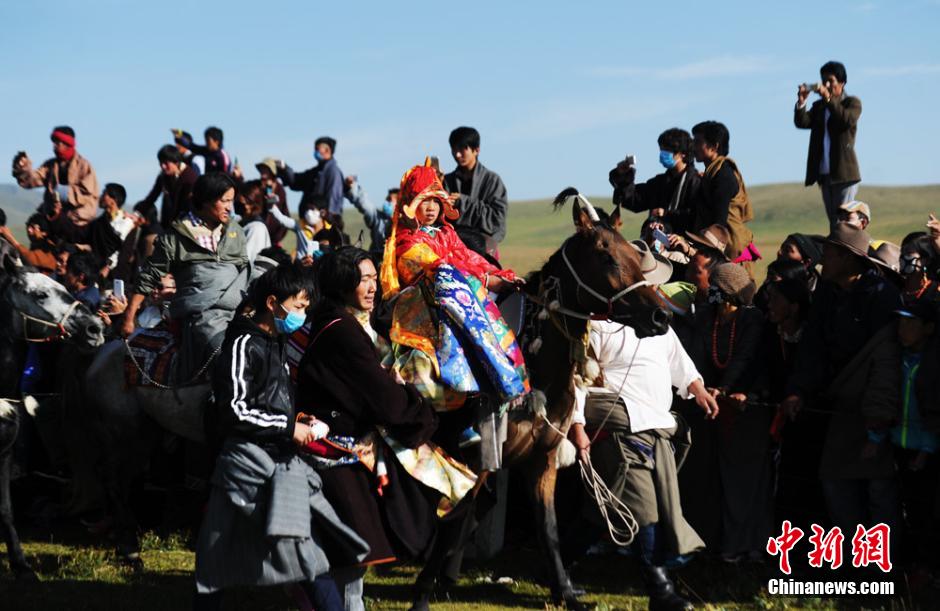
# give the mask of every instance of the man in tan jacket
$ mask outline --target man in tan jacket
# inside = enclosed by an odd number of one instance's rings
[[[77,153],[75,145],[75,134],[73,129],[67,126],[54,127],[51,137],[55,156],[47,160],[37,169],[32,168],[32,161],[25,152],[18,153],[13,162],[13,174],[21,188],[45,187],[44,203],[42,211],[53,223],[53,232],[70,243],[84,243],[87,225],[98,215],[98,183],[94,169],[89,161]]]

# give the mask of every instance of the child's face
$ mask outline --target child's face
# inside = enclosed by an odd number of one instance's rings
[[[802,262],[803,257],[796,245],[792,242],[788,240],[783,243],[777,253],[777,260],[793,260]]]
[[[211,151],[218,151],[221,147],[220,142],[210,137],[206,137],[206,147]]]
[[[56,274],[60,277],[64,277],[66,273],[67,265],[68,260],[70,255],[67,251],[63,251],[56,256],[56,265],[55,270]]]
[[[27,226],[27,234],[30,239],[36,241],[40,241],[46,238],[46,233],[40,229],[39,225],[31,224]]]
[[[99,206],[108,213],[112,213],[118,209],[117,202],[108,194],[103,192],[99,199]]]
[[[898,327],[898,339],[903,348],[916,348],[924,343],[932,334],[934,330],[934,324],[925,322],[917,318],[903,316],[899,318]]]
[[[437,220],[440,214],[440,203],[434,199],[424,199],[417,207],[415,211],[415,218],[418,223],[423,226],[429,226],[434,224]]]

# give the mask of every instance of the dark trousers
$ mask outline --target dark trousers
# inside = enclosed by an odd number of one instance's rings
[[[829,515],[833,525],[840,527],[847,541],[850,541],[856,530],[857,525],[861,524],[867,529],[879,523],[885,523],[895,532],[900,523],[899,506],[899,490],[897,478],[878,479],[822,479],[822,485]]]
[[[936,550],[940,548],[940,529],[937,524],[938,494],[938,484],[940,484],[940,461],[935,454],[929,454],[923,468],[915,471],[910,469],[911,462],[916,458],[917,451],[897,448],[896,454],[900,480],[901,500],[904,524],[902,543],[903,556],[906,561],[933,568],[938,566]]]

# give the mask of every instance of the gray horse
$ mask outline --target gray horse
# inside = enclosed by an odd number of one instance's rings
[[[7,547],[11,568],[18,577],[31,577],[33,573],[25,558],[14,526],[10,485],[12,474],[12,451],[25,410],[19,387],[24,368],[29,343],[68,341],[81,349],[90,350],[104,344],[103,325],[101,320],[71,296],[63,286],[41,273],[14,265],[9,258],[4,260],[0,267],[0,525]]]
[[[99,351],[85,375],[85,395],[96,413],[92,434],[105,450],[103,454],[103,481],[112,516],[119,555],[127,562],[139,564],[139,544],[136,519],[129,505],[129,493],[133,481],[143,474],[153,447],[153,422],[160,428],[190,441],[205,442],[205,435],[203,422],[205,404],[212,390],[207,382],[172,388],[149,386],[124,387],[124,358],[127,350],[123,340],[109,342]]]

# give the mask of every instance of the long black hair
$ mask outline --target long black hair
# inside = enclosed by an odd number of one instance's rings
[[[325,254],[317,263],[317,292],[321,300],[340,306],[346,305],[347,298],[358,286],[362,279],[359,265],[366,260],[371,260],[369,253],[362,249],[352,246],[345,246]]]

